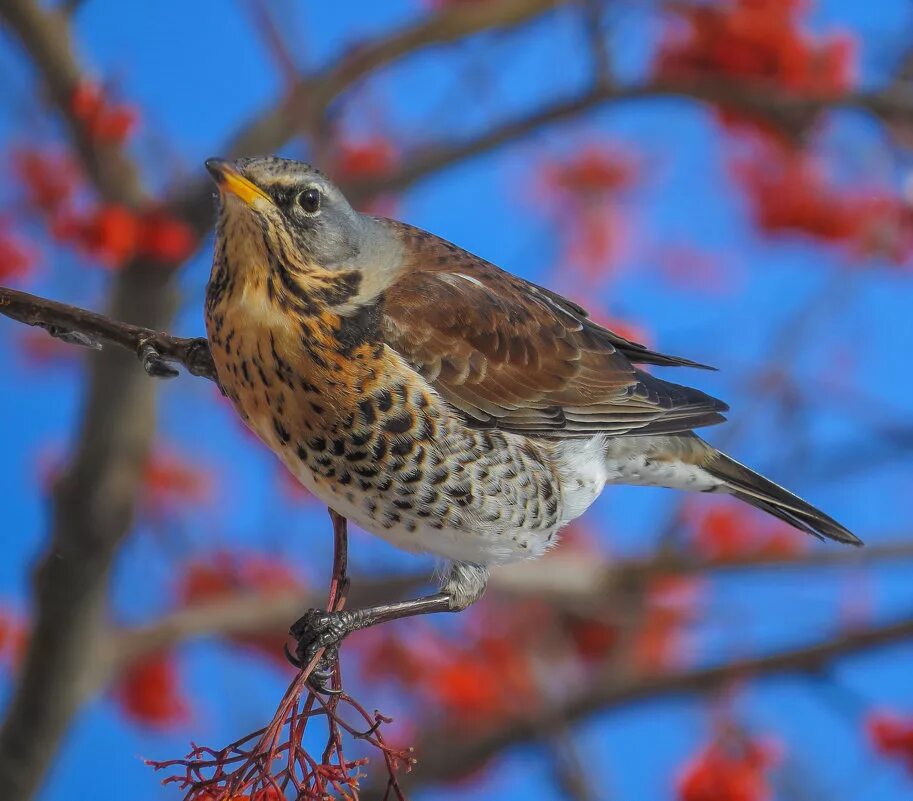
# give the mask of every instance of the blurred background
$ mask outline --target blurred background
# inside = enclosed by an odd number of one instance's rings
[[[822,544],[726,499],[639,488],[609,488],[547,558],[497,572],[485,600],[459,616],[389,625],[347,639],[342,661],[348,692],[394,718],[387,737],[415,748],[416,766],[402,781],[411,798],[733,801],[889,801],[913,794],[913,530],[913,377],[913,6],[906,0],[735,0],[697,3],[626,0],[389,0],[383,3],[276,0],[122,3],[111,0],[0,0],[0,283],[183,336],[203,336],[202,301],[210,263],[213,192],[201,165],[206,157],[276,153],[309,161],[334,177],[359,209],[408,221],[586,305],[598,321],[639,342],[719,367],[719,373],[662,372],[730,402],[730,423],[706,432],[707,439],[819,505],[867,541],[861,553]],[[142,760],[180,757],[193,741],[217,747],[265,724],[293,673],[281,654],[285,630],[303,609],[323,602],[333,553],[327,513],[245,429],[211,383],[185,375],[168,382],[148,378],[134,357],[110,350],[95,354],[4,318],[0,323],[0,532],[0,797],[7,799],[179,799]],[[351,536],[352,597],[398,599],[429,586],[435,565],[355,530]],[[374,755],[362,783],[365,798],[381,798],[383,768]]]

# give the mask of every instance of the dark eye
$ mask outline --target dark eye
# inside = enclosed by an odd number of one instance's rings
[[[310,214],[314,214],[319,210],[321,201],[321,192],[317,189],[312,187],[303,191],[299,194],[297,199],[300,206],[304,211]]]

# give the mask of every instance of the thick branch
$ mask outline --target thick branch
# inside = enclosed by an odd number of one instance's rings
[[[70,461],[53,490],[49,544],[35,574],[32,634],[0,731],[0,781],[5,801],[27,801],[37,792],[71,719],[84,701],[108,633],[109,574],[120,544],[131,528],[143,470],[155,430],[156,393],[132,357],[110,348],[90,358],[84,405]],[[120,148],[93,142],[73,114],[71,99],[82,79],[66,16],[33,0],[4,0],[0,5],[0,20],[12,28],[31,58],[52,102],[69,124],[73,142],[101,197],[136,207],[146,200],[137,168]],[[153,330],[166,326],[176,304],[168,270],[137,259],[120,272],[112,283],[109,310],[113,319],[128,319]]]
[[[861,550],[831,549],[793,556],[771,557],[748,557],[727,561],[697,560],[660,556],[644,560],[630,560],[601,564],[590,555],[556,553],[547,559],[504,566],[493,572],[489,591],[510,598],[533,598],[576,613],[602,614],[605,609],[620,607],[619,594],[642,590],[643,582],[650,577],[698,573],[705,575],[718,572],[745,571],[757,569],[806,569],[810,567],[839,567],[913,558],[913,542],[900,542]],[[203,637],[229,637],[248,634],[285,633],[290,622],[304,610],[319,605],[319,599],[309,591],[276,595],[248,594],[227,597],[173,612],[139,627],[123,630],[111,642],[109,671],[98,674],[100,686],[125,665],[144,655],[173,648],[188,640]],[[354,580],[350,596],[351,603],[358,609],[405,596],[427,582],[427,575],[417,574],[390,578]]]

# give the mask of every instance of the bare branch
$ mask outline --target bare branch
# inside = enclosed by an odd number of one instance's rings
[[[44,328],[53,336],[69,343],[100,350],[103,343],[119,346],[136,354],[149,374],[158,377],[170,377],[177,374],[168,366],[168,362],[182,364],[192,374],[218,382],[206,338],[181,338],[147,328],[113,320],[106,316],[73,306],[49,300],[17,290],[0,287],[0,313],[25,324]]]
[[[725,664],[657,675],[629,675],[605,674],[574,693],[566,700],[537,711],[524,718],[496,722],[488,729],[474,736],[468,735],[465,726],[456,731],[449,729],[428,731],[416,735],[418,763],[413,772],[413,784],[450,780],[469,774],[506,748],[537,740],[543,731],[555,731],[602,711],[649,698],[653,699],[667,695],[715,692],[735,681],[785,673],[814,674],[826,670],[834,660],[867,650],[913,639],[913,617],[861,631],[846,632],[822,642],[762,656],[732,661]]]
[[[82,416],[76,433],[73,456],[54,487],[48,547],[34,576],[33,629],[0,732],[0,781],[6,801],[26,801],[35,794],[71,720],[84,701],[108,633],[108,587],[110,571],[119,546],[131,528],[141,477],[155,431],[156,393],[132,357],[111,349],[92,355]],[[108,201],[137,207],[146,201],[138,170],[121,148],[93,141],[73,113],[72,98],[84,75],[76,58],[66,12],[46,8],[36,0],[6,0],[0,4],[0,20],[11,27],[32,60],[53,104],[68,122],[73,142],[100,195]],[[176,302],[170,283],[171,270],[137,259],[119,272],[112,284],[109,308],[112,319],[128,319],[154,330],[167,324]]]
[[[72,138],[86,171],[101,195],[107,200],[131,206],[139,206],[149,198],[142,186],[139,170],[120,146],[94,141],[73,112],[72,99],[77,88],[84,79],[85,71],[77,58],[70,31],[70,15],[66,7],[48,8],[34,0],[4,0],[0,5],[0,21],[5,22],[15,33],[40,73],[53,103],[69,125]]]
[[[265,110],[241,129],[223,149],[222,155],[230,158],[275,152],[298,132],[318,130],[331,104],[359,81],[375,71],[429,47],[453,42],[488,31],[497,31],[519,26],[556,7],[571,4],[571,0],[491,0],[491,2],[454,5],[383,37],[358,45],[321,72],[302,78],[279,104]],[[202,232],[211,225],[211,204],[212,188],[209,181],[202,176],[174,192],[171,204],[184,220]]]

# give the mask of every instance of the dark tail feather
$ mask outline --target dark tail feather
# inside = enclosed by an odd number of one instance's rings
[[[778,518],[803,531],[823,540],[827,538],[843,543],[861,546],[863,542],[843,526],[830,517],[792,493],[720,452],[716,452],[704,467],[708,472],[727,483],[730,493],[741,500]]]

